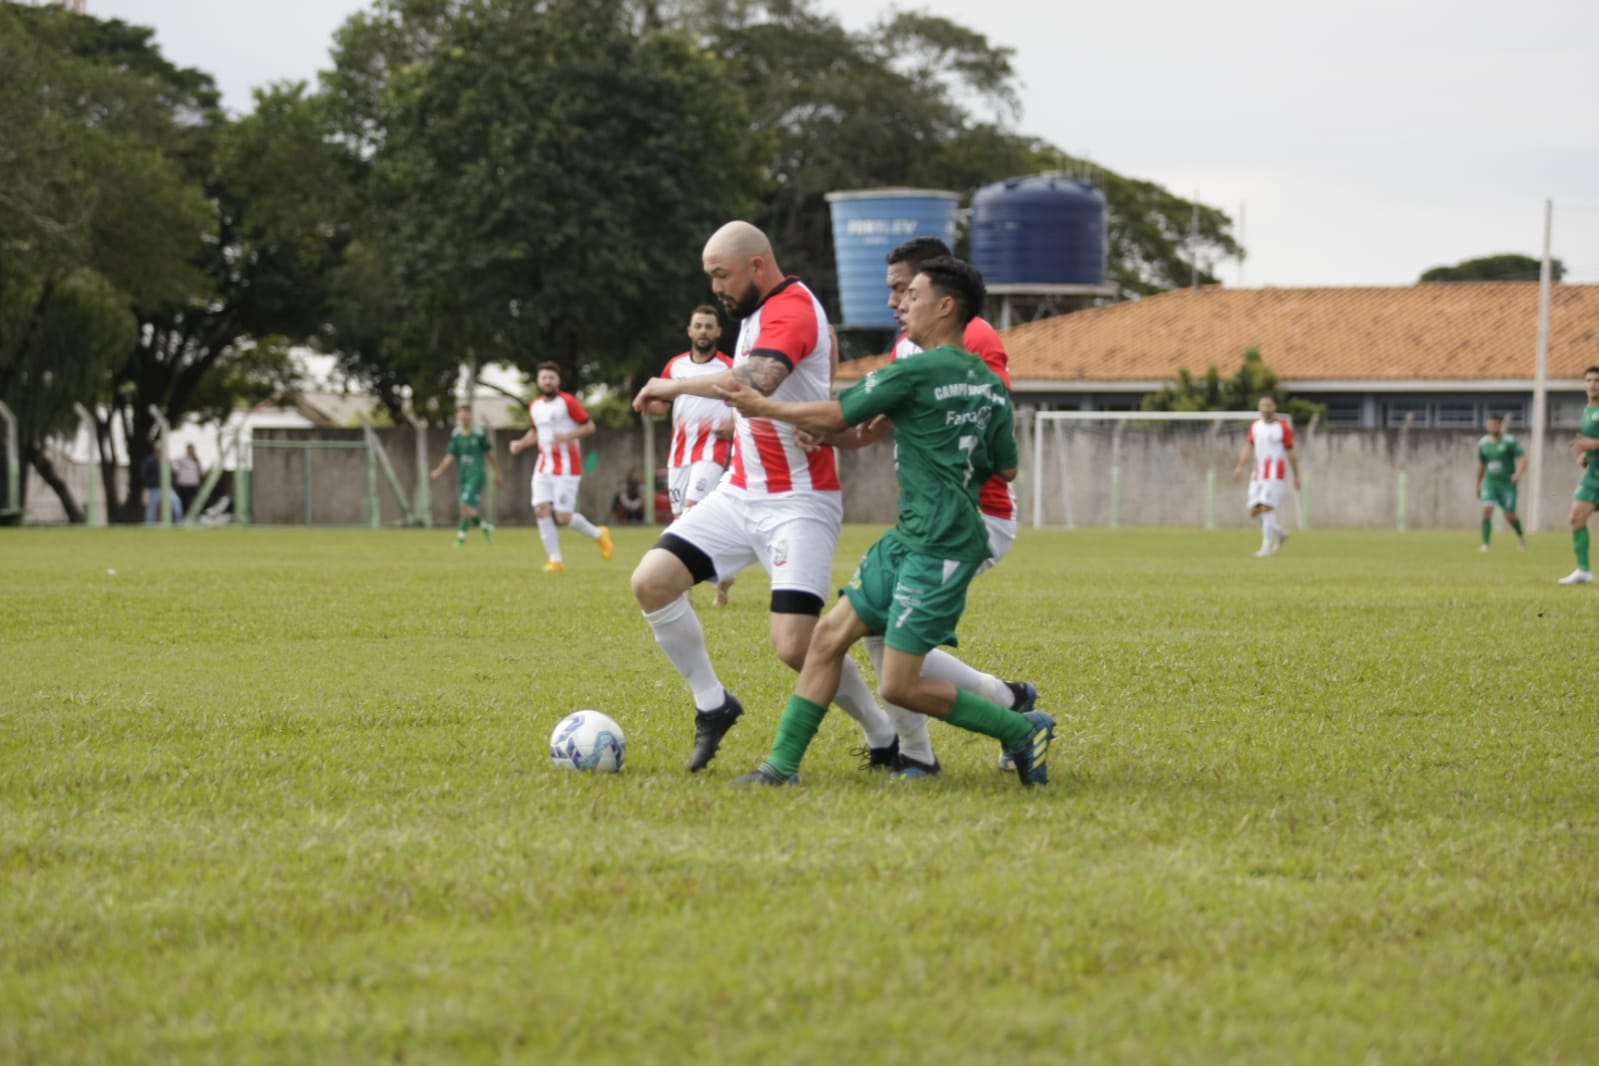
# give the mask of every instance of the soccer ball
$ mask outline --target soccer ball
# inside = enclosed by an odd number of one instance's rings
[[[612,718],[598,711],[585,709],[572,713],[558,723],[550,737],[550,752],[552,763],[559,768],[613,773],[621,770],[624,762],[626,741],[622,729]]]

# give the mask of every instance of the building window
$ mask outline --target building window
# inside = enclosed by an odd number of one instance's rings
[[[1332,426],[1360,426],[1362,418],[1362,404],[1358,399],[1331,401],[1326,404],[1326,410],[1323,420],[1325,424]]]
[[[1384,425],[1398,429],[1406,424],[1407,416],[1410,416],[1410,424],[1415,428],[1423,428],[1429,425],[1428,416],[1428,406],[1425,402],[1415,401],[1389,401],[1384,406]]]
[[[1586,403],[1584,399],[1551,399],[1549,407],[1550,427],[1561,428],[1575,428],[1580,427]]]
[[[1478,403],[1474,401],[1454,400],[1447,400],[1436,403],[1432,425],[1437,428],[1475,428],[1482,424],[1482,414]]]

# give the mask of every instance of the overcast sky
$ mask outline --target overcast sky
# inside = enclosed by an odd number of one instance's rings
[[[1318,4],[1280,0],[1144,1],[1136,5],[1045,0],[922,0],[914,9],[947,16],[1014,50],[1024,107],[1016,128],[1125,175],[1149,179],[1242,217],[1248,262],[1223,264],[1219,275],[1229,284],[1289,286],[1407,284],[1428,267],[1497,252],[1541,253],[1544,198],[1554,199],[1554,254],[1567,263],[1569,281],[1599,282],[1599,4],[1589,0],[1339,0]],[[88,0],[89,13],[153,26],[168,58],[214,74],[232,111],[249,111],[252,88],[280,80],[310,80],[327,65],[331,33],[350,13],[372,5],[350,0]],[[897,5],[886,0],[821,0],[851,28],[863,28]]]

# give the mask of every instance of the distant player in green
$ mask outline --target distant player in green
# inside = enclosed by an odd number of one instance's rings
[[[1574,493],[1570,516],[1573,548],[1577,566],[1571,574],[1559,580],[1562,585],[1591,584],[1594,579],[1589,560],[1590,537],[1586,524],[1599,504],[1599,458],[1592,453],[1599,450],[1599,366],[1589,366],[1584,373],[1584,385],[1588,403],[1583,413],[1579,434],[1569,444],[1570,451],[1578,457],[1584,473]]]
[[[460,548],[465,542],[469,526],[481,526],[486,541],[492,543],[493,526],[481,519],[481,496],[485,481],[485,465],[493,470],[496,486],[503,484],[503,478],[491,445],[485,432],[473,426],[473,414],[469,406],[463,404],[457,408],[457,426],[453,429],[445,458],[431,471],[430,478],[436,480],[452,465],[459,465],[459,526],[455,545]]]
[[[816,434],[829,434],[885,415],[893,421],[898,450],[899,514],[895,526],[868,550],[840,598],[814,631],[795,690],[784,711],[769,759],[738,784],[790,784],[835,692],[850,647],[869,634],[886,638],[880,694],[894,704],[1000,740],[1025,786],[1047,783],[1047,754],[1055,722],[1044,712],[1017,713],[921,673],[925,654],[942,644],[954,645],[969,583],[990,556],[988,532],[978,509],[979,491],[990,475],[1013,480],[1019,460],[1008,391],[1003,380],[961,345],[967,323],[981,312],[985,293],[980,273],[964,262],[944,256],[923,262],[905,294],[903,320],[907,336],[925,350],[874,371],[835,400],[781,403],[737,382],[717,390],[747,417],[781,420]]]
[[[1478,441],[1477,452],[1476,485],[1477,496],[1483,506],[1481,521],[1481,551],[1489,551],[1493,511],[1496,506],[1501,509],[1507,522],[1517,535],[1519,551],[1526,551],[1526,542],[1522,526],[1516,512],[1518,484],[1524,474],[1528,459],[1526,452],[1515,438],[1503,432],[1504,420],[1500,414],[1490,414],[1486,421],[1487,434]]]

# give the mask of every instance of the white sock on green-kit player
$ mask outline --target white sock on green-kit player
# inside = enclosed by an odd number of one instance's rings
[[[846,657],[843,662],[840,682],[833,701],[862,727],[868,746],[872,748],[885,748],[892,744],[898,732],[895,723],[877,702],[854,660]]]
[[[926,765],[934,764],[935,758],[930,734],[929,717],[884,701],[883,708],[891,721],[898,736],[900,755]],[[884,648],[884,637],[877,635],[864,638],[868,656],[878,677],[882,676]]]

